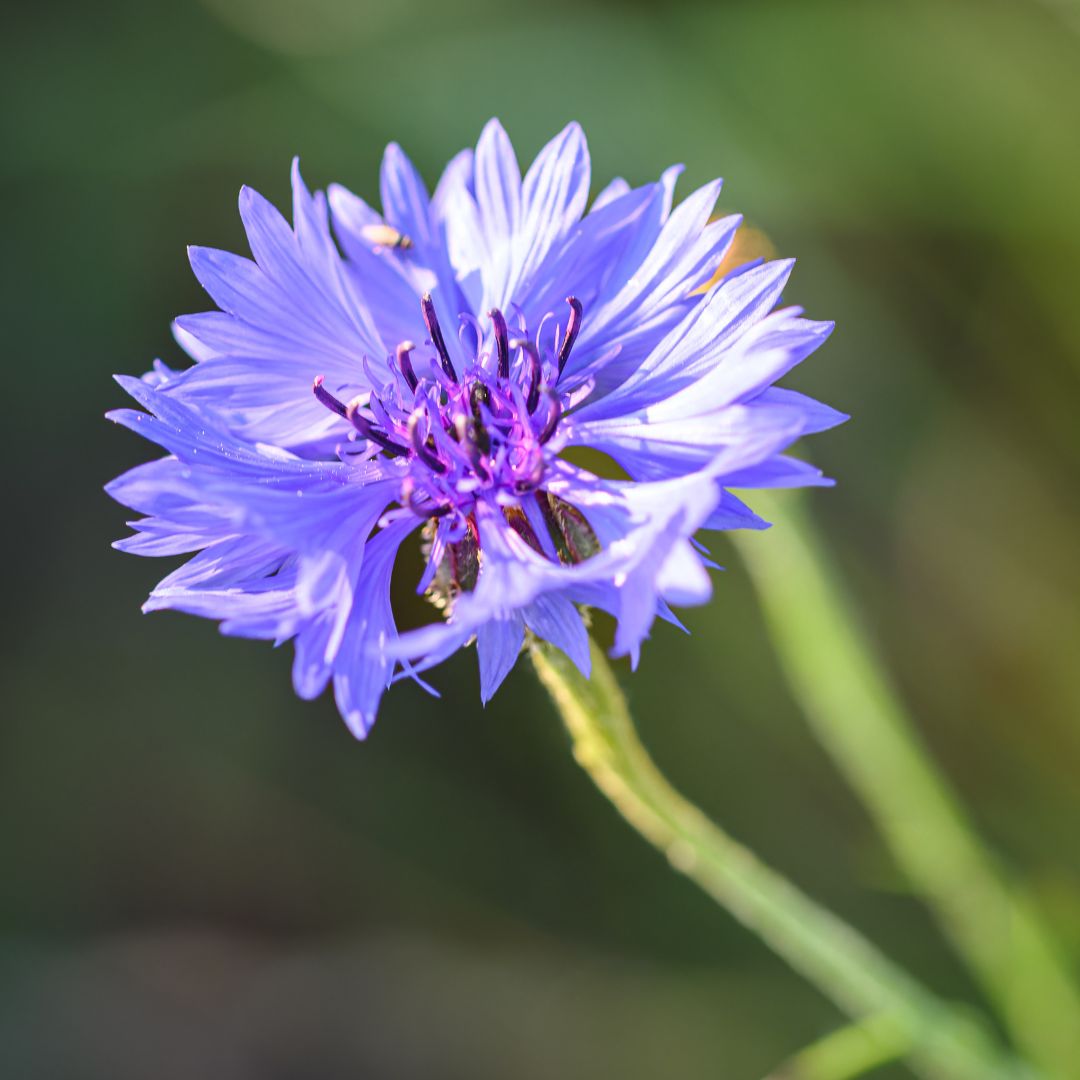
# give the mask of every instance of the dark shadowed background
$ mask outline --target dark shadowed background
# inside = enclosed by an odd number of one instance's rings
[[[441,702],[408,685],[391,692],[367,744],[351,739],[328,697],[304,705],[290,691],[288,649],[219,637],[212,623],[138,611],[166,564],[112,552],[126,515],[100,487],[153,451],[101,417],[124,398],[108,376],[181,360],[168,321],[210,305],[185,264],[188,242],[245,250],[234,198],[245,182],[287,208],[289,159],[299,153],[309,185],[338,181],[374,199],[382,146],[400,140],[428,180],[497,113],[526,161],[569,118],[586,126],[597,188],[617,173],[642,184],[673,160],[687,163],[681,193],[718,174],[727,178],[721,207],[741,210],[799,263],[786,297],[839,329],[793,382],[855,417],[808,448],[840,485],[812,496],[812,512],[919,725],[1006,866],[1029,882],[1065,946],[1080,954],[1080,544],[1080,300],[1080,14],[1068,1],[676,3],[307,0],[219,0],[47,4],[8,9],[1,43],[6,383],[0,834],[0,1076],[52,1080],[591,1077],[755,1079],[840,1020],[830,1006],[634,836],[572,763],[565,735],[524,662],[484,710],[471,651],[436,672]],[[862,808],[815,742],[782,680],[747,576],[731,545],[721,540],[715,602],[686,616],[692,636],[658,627],[636,675],[620,669],[646,742],[678,785],[759,852],[947,996],[977,1002],[977,993],[896,871]]]

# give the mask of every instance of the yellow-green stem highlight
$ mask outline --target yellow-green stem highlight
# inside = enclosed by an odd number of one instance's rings
[[[533,641],[529,650],[540,680],[548,690],[572,738],[574,757],[628,822],[666,857],[673,867],[687,875],[853,1019],[888,1014],[911,1045],[911,1062],[921,1075],[936,1080],[1015,1080],[1035,1075],[999,1051],[990,1037],[975,1021],[934,997],[854,930],[814,902],[717,827],[669,785],[640,743],[618,684],[602,651],[592,643],[592,677],[586,680],[562,652],[544,643]]]
[[[831,1032],[795,1055],[779,1069],[770,1074],[767,1080],[852,1080],[906,1055],[912,1048],[905,1033],[888,1014],[869,1017]]]

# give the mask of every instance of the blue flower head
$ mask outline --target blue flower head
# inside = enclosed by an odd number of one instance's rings
[[[142,515],[118,548],[144,555],[195,554],[154,589],[144,610],[171,608],[219,620],[224,633],[293,643],[296,693],[312,699],[332,680],[338,707],[355,735],[369,732],[383,691],[399,677],[413,678],[475,639],[485,702],[514,665],[527,631],[556,645],[588,674],[588,641],[579,606],[602,608],[616,619],[614,654],[636,656],[656,616],[676,622],[669,605],[701,604],[710,597],[709,563],[694,536],[700,530],[766,526],[730,489],[821,484],[820,472],[782,453],[796,440],[845,419],[827,406],[772,384],[824,342],[833,327],[777,305],[793,264],[783,260],[745,266],[710,284],[740,221],[736,216],[710,221],[721,183],[709,183],[672,208],[677,167],[641,188],[616,179],[589,202],[590,162],[582,130],[572,123],[544,148],[523,177],[506,132],[491,120],[475,148],[453,158],[431,196],[398,145],[387,148],[381,171],[381,214],[341,186],[312,194],[293,167],[293,225],[250,188],[242,190],[239,205],[254,260],[210,248],[191,248],[191,265],[219,310],[177,318],[174,336],[196,363],[178,373],[159,363],[146,377],[118,379],[143,410],[120,409],[109,416],[166,449],[167,456],[136,467],[108,485],[112,497]],[[403,631],[396,623],[389,588],[396,563],[438,607],[431,624]],[[566,458],[573,448],[591,448],[614,462],[624,478],[607,480]]]

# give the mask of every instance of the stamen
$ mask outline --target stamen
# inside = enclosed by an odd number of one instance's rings
[[[360,357],[371,388],[348,405],[326,389],[323,375],[313,381],[313,392],[321,404],[346,420],[364,441],[356,440],[360,450],[343,452],[342,459],[372,459],[381,454],[406,459],[399,498],[402,510],[424,517],[466,521],[474,500],[483,494],[505,508],[522,507],[521,499],[542,486],[550,455],[545,445],[554,437],[567,404],[554,389],[579,335],[583,308],[574,296],[566,298],[571,310],[563,334],[546,332],[547,321],[557,317],[549,312],[530,336],[523,311],[513,303],[508,309],[521,330],[512,334],[502,309],[489,310],[491,354],[483,353],[484,327],[468,312],[459,315],[462,353],[467,359],[473,339],[475,344],[460,377],[450,356],[432,297],[426,293],[419,302],[435,356],[423,349],[421,361],[413,363],[414,342],[405,340],[377,366]],[[551,556],[577,563],[598,547],[586,521],[558,500],[530,499],[524,517],[542,526],[533,532]],[[385,363],[392,378],[382,387],[377,383]]]
[[[493,309],[487,313],[493,324],[498,360],[498,376],[504,379],[509,377],[509,347],[507,325],[502,312],[497,309]]]
[[[411,391],[415,391],[419,381],[413,368],[409,354],[415,349],[415,345],[410,341],[404,341],[397,346],[396,353],[397,366],[405,379]]]
[[[374,395],[370,398],[368,407],[373,414],[377,426],[386,432],[394,432],[398,425],[390,415],[386,407],[381,399]]]
[[[417,409],[410,416],[407,427],[408,434],[413,450],[429,468],[440,474],[447,472],[448,466],[427,447],[425,438],[421,436],[419,429],[419,422],[424,416],[423,410]]]
[[[445,343],[430,293],[427,293],[421,299],[422,314],[432,342],[439,356],[441,365],[446,374],[453,382],[457,384],[458,378]]]
[[[513,347],[522,349],[530,361],[530,382],[526,400],[526,410],[530,415],[535,411],[539,398],[539,389],[542,372],[542,366],[539,355],[534,345],[526,340],[518,340],[513,343]]]
[[[443,517],[451,513],[451,506],[440,504],[430,500],[426,503],[420,501],[419,493],[414,489],[409,489],[406,495],[406,505],[418,516],[424,519]]]
[[[557,397],[546,389],[543,394],[547,412],[543,424],[538,433],[538,441],[540,445],[546,444],[555,432],[562,412],[561,405]]]
[[[346,410],[345,417],[364,438],[376,443],[381,446],[392,456],[408,456],[408,450],[394,441],[380,431],[369,421],[359,413],[357,403],[352,403]]]
[[[324,387],[325,375],[319,375],[315,377],[313,384],[313,392],[316,398],[326,407],[343,417],[347,417],[347,408],[343,403],[327,391]]]
[[[569,317],[565,334],[559,348],[558,357],[558,375],[561,376],[581,327],[583,307],[580,301],[574,296],[568,296],[567,301],[571,308],[571,313]]]

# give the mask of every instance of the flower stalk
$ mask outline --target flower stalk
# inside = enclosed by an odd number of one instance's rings
[[[603,652],[591,641],[592,675],[587,680],[558,649],[534,639],[529,652],[540,680],[550,694],[571,737],[574,757],[625,819],[679,871],[690,878],[853,1019],[889,1016],[897,1038],[910,1045],[910,1060],[921,1075],[936,1080],[1029,1080],[1035,1074],[1003,1053],[975,1019],[931,995],[861,935],[797,889],[724,832],[670,786],[640,742],[620,689]]]
[[[912,1047],[904,1032],[898,1028],[892,1016],[887,1014],[878,1014],[852,1023],[829,1033],[797,1053],[777,1070],[769,1074],[766,1080],[852,1080],[903,1057],[911,1051]]]
[[[795,498],[778,499],[763,492],[759,505],[768,518],[782,525],[750,540],[732,534],[757,590],[780,663],[813,731],[869,811],[907,880],[932,908],[944,932],[984,988],[1020,1052],[1054,1077],[1080,1077],[1080,995],[1063,954],[1029,896],[1008,878],[981,841],[968,816],[921,741],[914,724],[861,627],[853,605],[830,567],[829,557]]]

